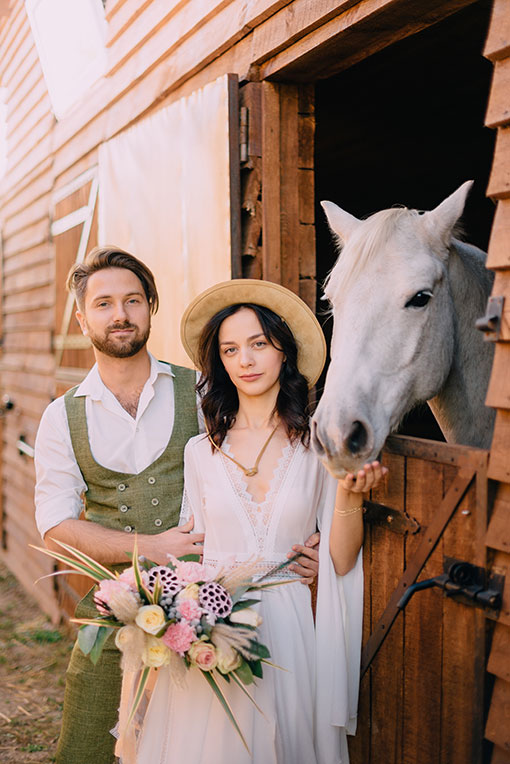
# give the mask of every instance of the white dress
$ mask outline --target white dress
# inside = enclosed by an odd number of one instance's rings
[[[265,591],[258,609],[263,619],[259,639],[270,649],[271,661],[286,670],[265,666],[263,679],[248,688],[263,711],[264,717],[233,683],[220,682],[250,749],[249,754],[199,670],[189,669],[185,688],[172,685],[167,668],[160,669],[139,737],[137,764],[348,764],[346,733],[355,733],[360,661],[362,602],[361,554],[354,569],[345,577],[336,576],[330,558],[328,540],[337,482],[331,478],[312,452],[299,443],[286,447],[276,468],[270,490],[262,504],[255,504],[247,492],[242,473],[229,459],[212,450],[207,438],[200,434],[189,441],[185,450],[185,479],[188,513],[194,513],[195,532],[205,532],[204,563],[221,566],[223,562],[261,558],[261,573],[286,559],[294,543],[303,543],[319,526],[321,533],[317,611],[314,625],[309,588],[296,581]]]

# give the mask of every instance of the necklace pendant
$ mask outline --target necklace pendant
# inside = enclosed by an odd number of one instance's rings
[[[245,475],[249,477],[256,475],[258,472],[258,468],[255,467],[250,469],[244,470]]]

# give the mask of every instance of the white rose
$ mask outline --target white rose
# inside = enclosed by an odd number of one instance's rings
[[[170,658],[169,649],[162,641],[162,640],[147,634],[145,646],[143,653],[143,661],[145,665],[154,668],[158,668],[168,663]]]
[[[144,631],[150,634],[157,634],[165,624],[166,620],[166,616],[164,610],[158,605],[149,605],[140,607],[135,619],[136,624]]]
[[[230,618],[231,622],[245,625],[253,627],[259,627],[262,623],[263,620],[259,614],[253,609],[248,607],[231,613]]]
[[[242,660],[240,654],[233,648],[231,647],[224,651],[217,648],[217,667],[222,674],[227,674],[237,669],[241,664]]]

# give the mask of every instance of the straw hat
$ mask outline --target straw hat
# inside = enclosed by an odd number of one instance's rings
[[[266,307],[282,318],[288,325],[296,341],[298,348],[298,368],[308,381],[309,387],[313,386],[319,377],[326,359],[326,344],[322,330],[315,316],[308,306],[294,293],[278,284],[254,279],[238,279],[219,283],[204,291],[194,299],[184,312],[181,323],[181,338],[184,348],[194,364],[198,367],[198,345],[203,328],[211,318],[224,308],[238,303],[249,303]]]

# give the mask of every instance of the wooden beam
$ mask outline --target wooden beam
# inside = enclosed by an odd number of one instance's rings
[[[262,274],[264,279],[281,284],[280,229],[281,201],[280,176],[280,103],[278,86],[270,83],[262,83],[262,224],[263,228],[262,239]]]

